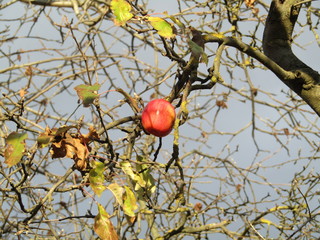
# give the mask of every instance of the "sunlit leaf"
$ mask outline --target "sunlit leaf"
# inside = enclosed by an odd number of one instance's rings
[[[89,107],[99,95],[95,92],[98,91],[100,89],[101,85],[99,84],[92,85],[88,85],[82,84],[83,85],[79,85],[74,88],[76,91],[79,98],[81,99],[84,106],[85,107]]]
[[[174,29],[172,25],[165,20],[159,17],[148,17],[148,20],[155,30],[157,30],[157,33],[161,36],[167,38],[171,38],[175,36],[174,31]]]
[[[81,135],[82,142],[85,144],[87,144],[91,142],[96,139],[100,139],[100,137],[96,130],[93,126],[92,126],[89,127],[89,132],[86,134]]]
[[[11,167],[17,164],[21,160],[25,150],[25,140],[28,136],[27,133],[21,133],[13,132],[8,135],[8,136],[5,141],[6,143],[5,152],[4,150],[5,163],[10,167]]]
[[[134,217],[135,215],[134,211],[138,208],[138,206],[136,202],[136,198],[134,194],[129,187],[125,186],[124,187],[125,191],[123,195],[123,210],[125,214],[131,217]]]
[[[94,230],[101,240],[118,240],[118,236],[111,221],[110,221],[108,213],[107,213],[102,205],[98,204],[98,215],[95,217],[94,222]]]
[[[53,139],[54,139],[54,135],[53,137],[52,132],[50,128],[48,127],[46,127],[45,131],[42,133],[40,133],[37,139],[38,147],[41,148],[48,146]]]
[[[90,147],[82,143],[80,138],[76,137],[72,137],[69,133],[65,133],[63,137],[58,141],[53,142],[51,145],[50,153],[51,153],[52,158],[70,158],[74,160],[75,160],[75,164],[78,170],[85,170],[87,166],[87,158],[89,154],[90,150]]]
[[[115,197],[117,201],[120,206],[123,206],[123,198],[124,188],[122,187],[116,183],[111,183],[107,188],[112,192]]]
[[[77,128],[77,126],[76,125],[72,125],[68,126],[66,125],[64,125],[58,128],[54,128],[50,129],[49,127],[46,127],[45,131],[42,133],[40,133],[37,139],[38,147],[41,148],[48,146],[54,139],[57,136],[64,136],[67,131],[72,128]]]
[[[55,136],[62,135],[63,135],[68,131],[73,128],[77,128],[77,126],[75,125],[63,125],[58,128],[54,128],[53,127],[52,132]]]
[[[101,162],[97,161],[91,161],[91,164],[92,168],[89,173],[89,179],[90,185],[94,192],[100,197],[102,193],[107,187],[104,185],[105,181],[104,172],[105,164]]]
[[[143,180],[139,174],[134,172],[131,165],[129,161],[122,161],[120,164],[120,166],[125,174],[128,176],[136,183],[141,187],[145,187],[146,186],[146,182]]]
[[[53,138],[53,136],[50,136],[45,133],[42,133],[38,136],[37,141],[39,148],[43,148],[49,145]]]
[[[120,26],[121,26],[125,25],[127,21],[131,19],[133,16],[134,15],[130,12],[131,10],[131,6],[127,1],[123,0],[112,0],[111,3],[111,9],[115,17],[114,21],[115,25]]]
[[[145,182],[144,191],[147,191],[149,195],[150,195],[155,192],[156,188],[155,181],[151,173],[151,171],[148,165],[146,164],[137,164],[137,172],[139,172],[139,175],[143,180]]]
[[[221,33],[211,33],[211,36],[221,39],[222,39],[226,36]]]

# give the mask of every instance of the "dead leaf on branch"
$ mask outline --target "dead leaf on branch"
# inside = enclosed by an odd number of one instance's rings
[[[60,141],[52,143],[50,152],[52,156],[52,158],[64,158],[64,157],[73,159],[75,162],[77,169],[81,170],[85,170],[87,166],[87,158],[91,149],[90,147],[83,144],[80,139],[76,137],[72,137],[69,133],[66,133],[64,137]]]
[[[19,90],[19,94],[21,98],[24,98],[25,96],[28,92],[27,88],[22,88]]]
[[[228,107],[228,106],[224,100],[217,100],[216,103],[217,106],[222,108],[223,109],[227,109]]]
[[[289,136],[290,134],[290,132],[288,128],[284,128],[283,131],[286,136]]]
[[[71,135],[68,131],[73,128],[78,128],[75,126],[61,126],[63,127],[50,129],[48,126],[45,131],[38,136],[37,142],[40,148],[46,147],[51,143],[51,147],[50,151],[52,158],[70,158],[74,160],[78,170],[85,170],[87,167],[88,156],[92,148],[89,145],[93,139],[99,139],[99,136],[94,128],[92,127],[89,128],[89,133],[84,135],[78,134]]]
[[[91,127],[90,125],[88,134],[81,135],[80,137],[83,144],[88,144],[94,140],[95,139],[100,139],[98,134],[96,130],[92,125]]]
[[[194,209],[196,212],[200,212],[202,210],[203,206],[201,202],[197,202],[194,206]]]
[[[33,74],[33,70],[31,66],[27,66],[29,67],[26,67],[25,74],[27,76],[32,76]]]

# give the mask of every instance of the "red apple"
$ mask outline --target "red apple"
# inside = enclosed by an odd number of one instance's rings
[[[176,115],[175,110],[171,103],[163,99],[156,99],[151,101],[150,101],[144,109],[141,117],[142,125],[145,131],[149,133],[159,137],[163,137],[169,134],[171,131],[173,127],[175,121]]]

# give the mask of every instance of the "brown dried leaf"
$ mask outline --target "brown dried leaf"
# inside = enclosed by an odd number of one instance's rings
[[[27,93],[27,89],[25,88],[23,88],[19,90],[19,94],[22,99]]]
[[[236,187],[236,191],[239,193],[243,187],[243,185],[241,184],[237,184]]]
[[[27,76],[32,76],[33,75],[33,71],[31,66],[27,66],[29,67],[26,67],[25,74]]]
[[[199,202],[194,205],[194,209],[196,212],[200,212],[201,211],[203,206],[202,203]]]
[[[287,136],[291,134],[290,133],[288,128],[284,128],[283,130],[285,135]]]
[[[222,108],[223,109],[229,108],[228,107],[225,101],[221,100],[217,100],[216,103],[217,106]]]
[[[257,96],[258,92],[258,89],[256,88],[251,88],[251,91],[254,96]]]
[[[90,126],[89,128],[89,132],[87,134],[81,135],[81,140],[82,144],[86,145],[90,143],[94,139],[100,139],[99,135],[96,130],[93,126]]]
[[[80,138],[73,137],[68,133],[66,133],[64,137],[59,140],[61,141],[54,142],[52,143],[52,147],[50,151],[52,158],[62,158],[64,157],[73,159],[75,162],[77,169],[81,170],[85,170],[87,166],[87,159],[90,149],[90,148],[83,144],[82,143]]]

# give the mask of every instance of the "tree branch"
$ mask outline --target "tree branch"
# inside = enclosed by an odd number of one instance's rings
[[[291,71],[287,71],[280,66],[256,48],[250,46],[246,44],[240,40],[236,38],[230,37],[225,36],[221,34],[208,34],[203,36],[206,42],[216,42],[220,44],[224,44],[224,45],[233,47],[246,54],[252,57],[260,62],[266,67],[269,69],[276,75],[280,78],[285,80],[286,81],[296,80],[296,75],[292,72]]]
[[[302,4],[300,0],[273,0],[269,12],[267,19],[263,37],[263,50],[266,55],[285,70],[293,72],[296,76],[294,81],[288,81],[282,77],[277,75],[288,87],[294,91],[320,116],[320,87],[319,85],[320,77],[318,73],[299,59],[293,52],[291,47],[293,40],[292,35],[296,21],[297,21],[300,10]]]

